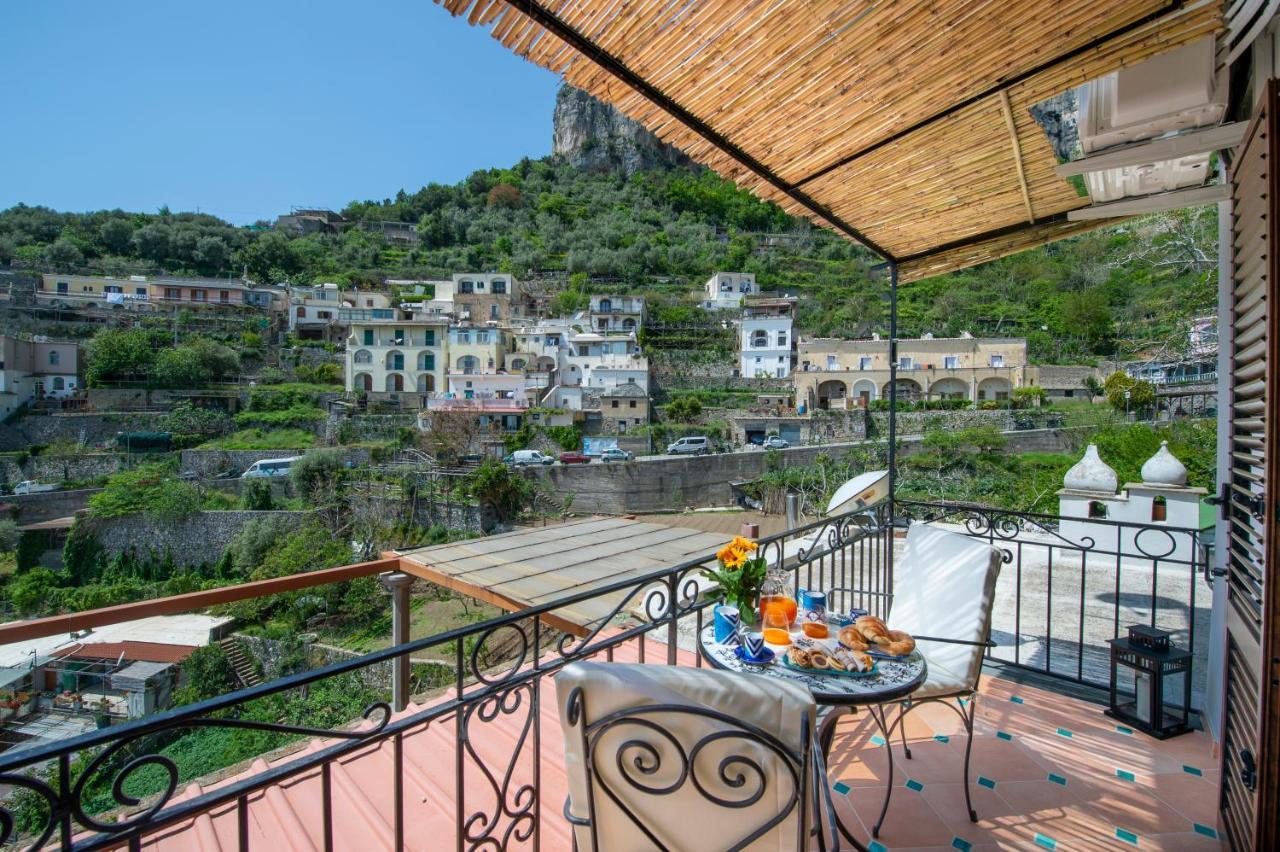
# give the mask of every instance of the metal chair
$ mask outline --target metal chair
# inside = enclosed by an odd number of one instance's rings
[[[620,850],[798,850],[839,848],[822,755],[816,744],[815,707],[811,694],[798,685],[728,672],[668,666],[576,662],[555,676],[564,738],[569,791],[563,813],[573,827],[575,848],[597,852]]]
[[[906,758],[912,758],[904,727],[906,713],[925,702],[937,702],[958,713],[967,732],[963,773],[966,804],[971,822],[978,819],[971,800],[969,772],[976,704],[985,650],[994,646],[990,634],[996,584],[1005,552],[978,538],[945,530],[925,523],[910,525],[903,554],[895,564],[888,624],[914,635],[918,649],[928,661],[927,681],[899,705],[899,713],[889,730],[898,726]],[[877,837],[889,805],[890,789],[872,833]],[[891,735],[886,737],[886,748],[892,747]]]

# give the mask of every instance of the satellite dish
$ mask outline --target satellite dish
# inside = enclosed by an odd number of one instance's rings
[[[837,489],[829,501],[826,514],[830,516],[867,508],[888,498],[888,487],[889,475],[887,470],[866,472],[847,481]]]

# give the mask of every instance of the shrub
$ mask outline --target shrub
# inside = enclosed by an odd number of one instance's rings
[[[197,511],[201,505],[201,496],[194,486],[173,477],[171,467],[163,464],[149,464],[114,474],[108,480],[103,490],[91,497],[88,505],[89,513],[95,517],[106,518],[145,512],[167,519],[179,518]]]
[[[1136,411],[1151,406],[1155,401],[1155,388],[1151,383],[1137,380],[1122,372],[1117,371],[1107,378],[1103,386],[1108,402],[1116,409],[1122,411]],[[1128,391],[1129,397],[1125,398]]]
[[[21,534],[15,521],[11,519],[5,518],[0,520],[0,552],[8,552],[16,550]]]
[[[245,482],[241,495],[241,503],[246,510],[267,511],[274,509],[275,505],[271,485],[262,479],[251,479]]]
[[[522,475],[494,459],[485,460],[468,478],[465,486],[467,491],[481,503],[491,507],[499,519],[506,521],[516,518],[532,503],[535,489],[532,483]]]
[[[683,396],[674,400],[666,406],[665,413],[668,418],[679,422],[690,423],[702,414],[702,402],[695,396]]]
[[[346,467],[342,454],[336,450],[318,450],[306,454],[292,464],[290,474],[291,480],[297,494],[317,506],[330,506],[339,498],[346,472]]]

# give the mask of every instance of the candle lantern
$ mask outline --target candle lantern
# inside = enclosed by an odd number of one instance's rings
[[[1159,739],[1171,737],[1189,730],[1192,658],[1191,652],[1171,646],[1169,632],[1145,625],[1130,626],[1127,636],[1111,640],[1110,701],[1106,714]],[[1134,683],[1131,690],[1118,680],[1122,671],[1131,674]]]

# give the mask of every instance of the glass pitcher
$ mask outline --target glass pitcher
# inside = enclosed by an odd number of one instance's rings
[[[790,574],[784,569],[770,569],[760,587],[759,604],[760,623],[767,642],[778,645],[788,645],[790,633],[795,623],[798,609]]]

